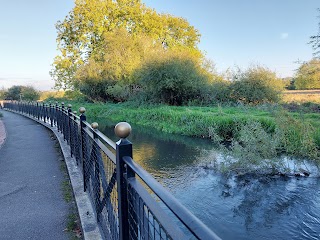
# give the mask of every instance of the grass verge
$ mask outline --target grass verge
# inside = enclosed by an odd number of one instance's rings
[[[63,155],[61,151],[60,145],[58,141],[54,135],[50,131],[50,136],[53,141],[54,141],[55,145],[55,147],[59,155],[59,157],[58,161],[60,161],[60,171],[62,172],[63,176],[63,180],[61,183],[61,189],[65,202],[68,204],[69,208],[69,212],[67,217],[65,229],[64,231],[66,231],[71,235],[69,235],[71,240],[76,240],[83,239],[80,224],[80,218],[79,218],[77,209],[75,201],[73,194],[73,191],[69,177]]]

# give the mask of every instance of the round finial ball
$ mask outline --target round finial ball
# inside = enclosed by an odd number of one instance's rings
[[[67,107],[70,108],[73,106],[70,104],[68,104]]]
[[[126,138],[130,135],[131,131],[131,127],[129,123],[125,122],[119,122],[115,127],[115,134],[120,138]]]
[[[93,122],[91,125],[92,128],[94,129],[98,129],[98,125],[99,126],[97,122]]]
[[[80,107],[79,110],[79,111],[81,114],[85,113],[86,109],[84,107]]]
[[[61,105],[64,105],[64,102],[61,102]]]

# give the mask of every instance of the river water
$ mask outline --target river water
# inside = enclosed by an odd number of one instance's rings
[[[286,177],[276,176],[272,177],[260,176],[242,177],[226,176],[215,171],[211,166],[220,153],[214,149],[213,145],[209,140],[197,139],[160,133],[153,130],[134,127],[129,139],[133,144],[133,158],[167,188],[181,202],[219,236],[224,239],[320,239],[320,179],[312,174],[308,177]],[[105,127],[101,130],[112,139],[116,140],[113,131],[113,127]]]

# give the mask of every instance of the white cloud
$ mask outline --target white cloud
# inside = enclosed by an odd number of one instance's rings
[[[283,39],[283,40],[288,38],[289,36],[289,34],[285,32],[283,33],[281,33],[280,38]]]

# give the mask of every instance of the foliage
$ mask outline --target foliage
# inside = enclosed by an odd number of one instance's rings
[[[283,82],[277,77],[275,73],[268,69],[264,67],[258,66],[254,66],[249,68],[245,71],[236,73],[234,76],[235,81],[232,82],[230,87],[231,91],[231,99],[234,101],[249,104],[273,103],[278,102],[280,98],[280,94],[284,87]]]
[[[295,82],[296,89],[320,89],[320,60],[316,59],[313,59],[308,62],[302,64],[297,71],[296,75]]]
[[[216,104],[217,103],[226,103],[230,102],[230,93],[231,95],[230,86],[230,82],[222,79],[217,79],[217,80],[211,83],[208,87],[209,88],[202,88],[202,95],[207,97],[207,102],[210,103]]]
[[[306,157],[310,159],[317,160],[320,162],[319,145],[317,147],[317,142],[316,138],[318,138],[317,134],[315,134],[315,129],[310,122],[303,120],[296,119],[289,115],[284,112],[280,112],[276,119],[277,128],[276,133],[279,137],[280,141],[279,149],[288,154],[292,156]]]
[[[168,52],[159,57],[154,58],[145,63],[141,69],[137,73],[141,85],[149,100],[153,102],[157,102],[166,103],[172,105],[181,105],[187,103],[191,100],[200,99],[201,97],[201,89],[206,88],[209,82],[208,76],[204,74],[199,63],[188,54],[175,52]]]
[[[40,94],[39,100],[42,101],[46,100],[50,98],[51,99],[58,98],[56,99],[61,98],[64,96],[65,92],[66,91],[41,91]]]
[[[239,127],[239,131],[237,134],[237,138],[232,140],[231,147],[232,154],[237,160],[231,163],[233,168],[243,168],[247,169],[256,168],[278,168],[279,162],[275,159],[277,159],[277,148],[279,144],[279,141],[276,134],[272,133],[268,133],[263,127],[260,122],[250,121],[245,124],[243,124]]]
[[[172,16],[168,14],[159,14],[152,9],[147,7],[139,0],[124,0],[114,1],[108,0],[104,1],[98,0],[76,0],[74,8],[70,12],[63,21],[58,21],[56,28],[58,33],[57,42],[61,54],[55,58],[51,75],[55,79],[57,87],[66,87],[74,85],[74,77],[78,69],[85,64],[94,60],[99,62],[101,56],[106,54],[109,59],[117,58],[117,54],[113,50],[117,48],[120,52],[119,44],[109,51],[106,47],[110,39],[109,34],[115,33],[121,29],[126,31],[128,35],[133,37],[138,36],[146,36],[152,39],[154,44],[159,44],[165,49],[187,49],[195,55],[201,56],[200,51],[196,48],[200,38],[199,32],[184,19]],[[114,75],[108,76],[107,79],[112,79]],[[134,43],[130,47],[135,48]],[[125,76],[126,72],[120,74]],[[106,67],[107,62],[102,66]]]
[[[81,66],[78,70],[75,77],[77,80],[74,85],[83,93],[93,99],[100,100],[122,101],[127,99],[131,93],[129,90],[135,88],[137,80],[134,75],[135,70],[152,55],[157,55],[165,50],[159,45],[153,43],[153,40],[148,37],[142,35],[132,36],[122,29],[120,29],[104,35],[105,40],[104,45],[100,47],[100,50],[96,50],[94,55],[91,55],[87,63]],[[115,95],[116,91],[120,89],[120,87],[124,89],[124,93],[117,92],[122,96],[120,97]]]
[[[29,86],[13,86],[7,90],[4,95],[5,99],[8,100],[27,100],[31,101],[38,100],[40,96],[39,92],[34,89],[33,87]]]
[[[53,102],[63,102],[74,101],[83,102],[88,100],[87,97],[80,92],[75,90],[68,90],[64,91],[48,91],[40,92],[40,101]]]
[[[236,163],[233,167],[241,167],[243,166],[254,167],[258,165],[273,168],[278,164],[273,156],[284,153],[290,156],[308,158],[315,161],[319,164],[320,134],[319,114],[304,114],[302,119],[301,114],[273,111],[272,109],[262,110],[262,108],[245,106],[233,107],[220,106],[214,107],[183,107],[160,105],[142,105],[138,106],[128,102],[120,104],[103,104],[71,103],[75,109],[83,106],[87,109],[86,113],[89,120],[96,121],[96,118],[107,119],[113,122],[126,121],[140,126],[153,128],[164,132],[203,138],[209,138],[219,143],[231,143],[234,154],[238,156],[240,160],[244,159],[243,165]]]
[[[5,94],[6,90],[3,88],[1,89],[0,90],[0,100],[4,100],[5,96]]]

